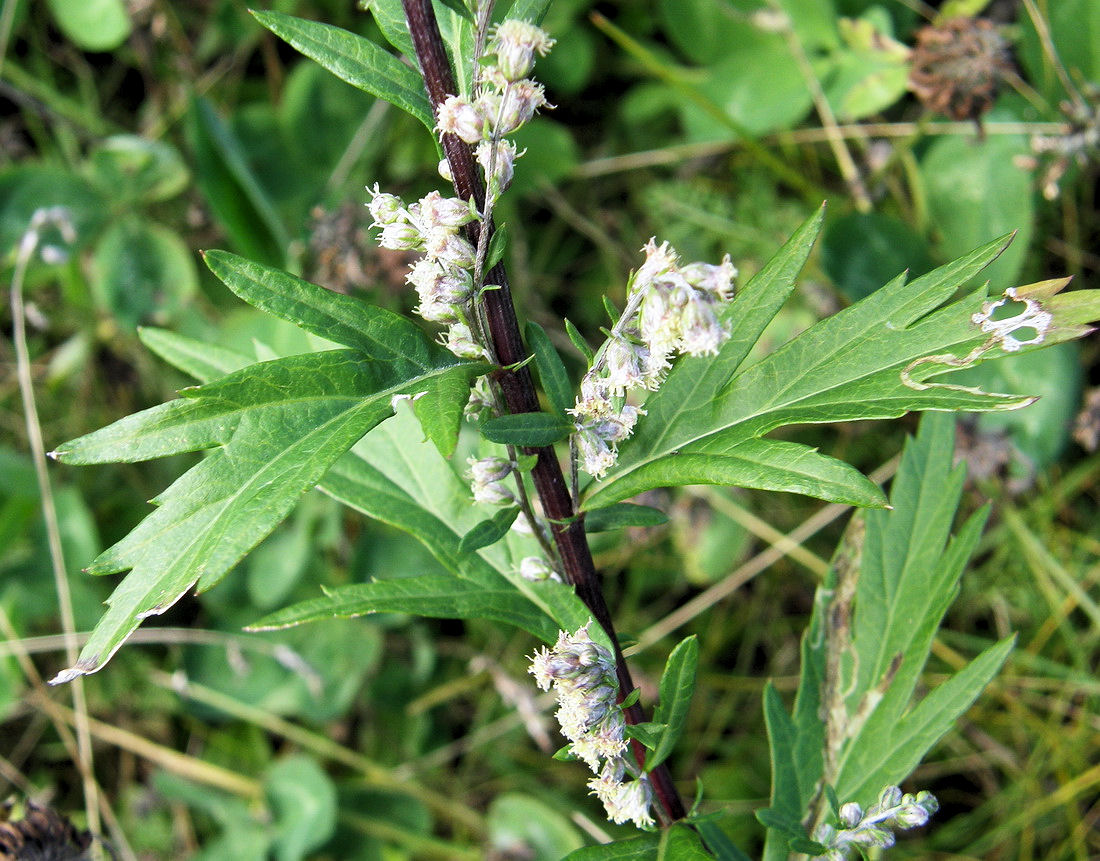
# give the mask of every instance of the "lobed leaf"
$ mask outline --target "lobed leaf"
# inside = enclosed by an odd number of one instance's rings
[[[428,348],[420,346],[409,355],[382,363],[351,349],[278,359],[243,368],[209,384],[185,391],[182,398],[123,419],[106,428],[60,446],[54,456],[69,463],[129,461],[209,448],[217,449],[153,500],[158,508],[127,536],[99,556],[88,570],[100,574],[130,571],[108,600],[108,610],[97,625],[75,665],[56,676],[54,683],[99,670],[145,617],[162,613],[194,585],[201,591],[213,585],[285,517],[302,493],[317,483],[337,459],[373,427],[393,413],[393,397],[421,392],[436,377],[455,376],[468,383],[469,364],[440,353],[435,363],[425,364]]]
[[[967,282],[1004,249],[1011,237],[1003,237],[906,285],[903,275],[856,304],[816,324],[771,355],[746,368],[741,366],[748,350],[791,289],[793,278],[809,251],[815,224],[805,225],[735,299],[728,311],[733,333],[716,358],[690,356],[677,362],[662,388],[646,401],[646,413],[632,438],[621,445],[617,467],[604,481],[591,486],[581,508],[608,504],[680,476],[677,462],[684,462],[683,475],[697,481],[706,480],[704,461],[683,460],[689,456],[725,454],[781,425],[895,417],[915,409],[966,410],[1012,409],[1029,403],[1031,399],[923,382],[946,369],[944,356],[964,356],[986,339],[970,318],[983,291],[945,306],[959,285]],[[803,484],[774,472],[775,464],[762,465],[761,475],[751,486],[777,488],[792,480],[793,489],[828,494],[836,492],[870,494],[869,488],[817,454],[804,456],[814,480]]]

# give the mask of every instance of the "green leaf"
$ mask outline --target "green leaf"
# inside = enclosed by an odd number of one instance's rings
[[[707,852],[698,835],[693,829],[681,824],[675,824],[662,832],[656,857],[657,861],[712,861],[712,856]]]
[[[796,729],[773,685],[769,681],[764,692],[764,713],[769,743],[772,772],[772,784],[769,809],[757,811],[757,818],[771,830],[776,830],[788,836],[806,836],[800,822],[803,812],[800,771],[801,765],[796,758]],[[769,846],[775,842],[769,838]],[[766,852],[765,859],[770,857]]]
[[[979,243],[1010,231],[1018,231],[1014,244],[984,273],[997,292],[1014,284],[1028,252],[1034,219],[1034,181],[1031,174],[1017,165],[1018,157],[1031,154],[1028,138],[1021,135],[991,135],[980,141],[965,140],[957,136],[945,136],[934,140],[920,161],[920,173],[932,223],[941,236],[939,246],[944,256],[955,257]]]
[[[802,837],[790,840],[788,846],[791,851],[809,855],[812,857],[822,856],[828,851],[828,847],[814,841]]]
[[[312,758],[302,755],[295,755],[282,760],[270,769],[264,781],[264,793],[274,815],[274,853],[278,861],[300,861],[312,850],[326,843],[335,832],[337,811],[337,793],[332,781]]]
[[[537,24],[541,24],[553,0],[514,0],[506,16],[508,18],[523,20]]]
[[[771,830],[777,831],[788,836],[799,836],[805,834],[798,820],[782,813],[773,808],[764,808],[754,812],[757,820]]]
[[[837,792],[840,797],[870,803],[883,786],[898,784],[911,773],[932,746],[949,731],[999,671],[1014,646],[1015,636],[1011,636],[988,648],[961,670],[926,696],[895,724],[888,726],[874,716],[861,734],[860,756],[850,756],[842,763],[837,781]]]
[[[741,440],[730,445],[727,437],[719,436],[699,442],[689,453],[675,453],[659,461],[642,465],[619,482],[611,499],[628,498],[657,486],[713,484],[798,493],[833,502],[868,507],[885,507],[885,497],[880,488],[848,464],[820,453],[815,449],[791,442],[755,439]]]
[[[648,772],[657,767],[670,755],[683,731],[695,686],[698,661],[698,638],[694,634],[682,640],[670,654],[663,671],[659,686],[660,699],[654,714],[654,722],[666,724],[668,728],[662,735],[658,744],[647,757],[645,767]]]
[[[262,25],[343,80],[404,110],[420,121],[431,133],[436,123],[419,74],[370,40],[337,27],[290,16],[279,12],[253,10],[253,14]]]
[[[654,861],[661,839],[659,834],[646,834],[613,842],[581,848],[570,853],[561,861]]]
[[[400,315],[371,306],[355,298],[334,292],[289,274],[223,251],[212,250],[203,255],[211,271],[242,299],[254,306],[295,324],[316,335],[354,348],[378,361],[401,361],[411,357],[423,366],[442,363],[465,364],[467,373],[425,379],[422,392],[415,392],[414,409],[426,434],[445,457],[455,450],[463,409],[468,401],[470,381],[490,369],[486,364],[456,362],[444,348],[426,339],[414,323]]]
[[[522,845],[532,852],[531,859],[559,859],[583,845],[583,841],[577,830],[564,813],[538,798],[514,792],[497,795],[490,804],[487,820],[490,845],[502,847]]]
[[[154,201],[167,200],[181,193],[187,186],[190,176],[186,166],[177,149],[167,142],[150,140],[136,135],[115,135],[98,143],[88,158],[88,166],[92,177],[99,187],[111,194],[114,199]]]
[[[123,326],[131,330],[140,323],[154,320],[162,324],[175,318],[198,290],[198,274],[191,250],[175,232],[142,218],[124,216],[111,224],[95,248],[91,286],[98,303]]]
[[[144,327],[138,330],[138,336],[144,345],[170,364],[202,382],[207,382],[215,378],[239,369],[251,363],[253,359],[240,353],[163,329]]]
[[[426,345],[392,361],[378,362],[348,349],[275,360],[250,366],[199,388],[188,390],[183,398],[149,409],[60,447],[54,456],[69,463],[132,461],[209,448],[217,449],[154,500],[158,508],[125,538],[97,558],[90,569],[94,574],[131,570],[110,598],[108,611],[95,628],[76,665],[58,675],[56,682],[99,670],[145,617],[163,612],[196,582],[200,591],[214,584],[285,517],[302,493],[317,483],[334,462],[370,429],[392,414],[394,396],[422,391],[426,382],[437,376],[465,376],[466,368],[453,357],[433,363],[424,359],[433,352]]]
[[[635,724],[626,724],[624,732],[627,737],[639,741],[647,750],[653,750],[659,743],[661,738],[669,729],[666,724],[654,722],[643,722]],[[646,769],[651,770],[647,763]]]
[[[248,256],[276,265],[283,264],[289,240],[286,229],[272,202],[252,171],[241,143],[205,99],[197,98],[192,101],[185,124],[185,131],[196,163],[196,180],[212,212],[238,249]]]
[[[630,503],[619,503],[608,507],[592,510],[585,515],[585,530],[590,533],[602,532],[633,527],[650,527],[668,523],[668,516],[658,509],[648,506]]]
[[[487,271],[491,269],[503,259],[508,247],[509,237],[509,232],[505,223],[501,223],[494,231],[489,241],[489,246],[487,250],[485,269]]]
[[[520,512],[518,507],[510,507],[500,511],[491,518],[480,522],[462,537],[457,551],[461,554],[470,553],[495,543],[506,535]]]
[[[407,532],[420,541],[455,577],[372,582],[334,591],[329,597],[314,599],[258,621],[256,628],[279,627],[323,618],[378,612],[406,612],[445,618],[487,618],[515,625],[552,644],[561,630],[577,630],[591,615],[569,587],[552,581],[530,582],[517,573],[521,558],[539,553],[535,539],[511,532],[506,539],[475,553],[459,553],[460,539],[493,509],[471,503],[468,488],[431,446],[415,441],[415,422],[407,410],[399,409],[397,416],[377,427],[329,471],[320,487],[325,493],[360,512]]]
[[[85,51],[100,52],[112,51],[124,43],[131,33],[132,27],[123,0],[48,0],[48,6],[62,32],[77,46]]]
[[[527,342],[533,353],[541,385],[553,409],[561,415],[574,406],[573,388],[563,361],[543,328],[533,321],[529,321],[525,328]]]
[[[735,845],[733,843],[717,823],[707,819],[695,821],[694,827],[712,854],[720,861],[751,861],[750,857]]]
[[[1030,398],[968,390],[924,380],[946,370],[941,357],[963,358],[986,339],[971,320],[984,291],[946,305],[959,286],[969,281],[1007,245],[1009,236],[991,243],[906,285],[903,275],[860,302],[820,322],[756,364],[742,368],[745,355],[792,286],[794,275],[808,251],[813,232],[803,228],[734,300],[727,312],[733,333],[716,358],[680,358],[661,389],[646,401],[647,415],[640,420],[633,438],[621,444],[619,462],[606,479],[591,486],[581,508],[602,506],[655,486],[706,479],[702,460],[688,459],[695,455],[737,455],[741,445],[783,425],[897,417],[910,410],[985,410],[1017,408],[1030,402]],[[751,486],[789,489],[845,498],[863,495],[863,504],[882,504],[871,487],[842,467],[815,453],[803,453],[807,474],[783,475],[783,456],[768,464],[769,443],[747,449],[766,467]],[[743,471],[736,461],[730,471],[737,476]]]
[[[821,245],[821,265],[836,287],[848,301],[857,301],[869,295],[901,271],[908,270],[917,277],[933,268],[927,244],[923,237],[902,221],[877,213],[862,213],[854,212],[837,217],[825,228]]]
[[[564,318],[564,325],[568,336],[573,344],[585,359],[590,366],[595,356],[595,352],[589,345],[577,328],[568,318]]]
[[[486,439],[497,443],[531,447],[541,447],[550,445],[569,436],[574,429],[571,423],[558,416],[540,412],[503,415],[487,420],[480,428]]]

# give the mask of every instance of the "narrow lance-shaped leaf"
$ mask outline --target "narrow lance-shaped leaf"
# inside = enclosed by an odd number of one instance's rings
[[[434,127],[434,118],[419,74],[370,40],[337,27],[303,19],[277,12],[252,10],[252,14],[264,26],[341,79],[404,110],[423,123],[430,132]]]
[[[654,715],[654,722],[668,725],[657,745],[647,757],[645,766],[647,771],[656,767],[668,757],[682,733],[694,691],[698,661],[698,638],[693,635],[680,642],[669,656],[659,685],[660,701]]]

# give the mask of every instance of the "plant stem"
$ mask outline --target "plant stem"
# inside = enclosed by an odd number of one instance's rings
[[[615,654],[620,700],[635,688],[620,648],[584,530],[583,515],[578,517],[559,462],[552,447],[523,449],[537,458],[532,477],[545,517],[550,521],[553,538],[568,582],[610,639]],[[483,298],[489,333],[497,357],[503,367],[493,373],[509,413],[540,412],[537,393],[527,365],[508,371],[527,357],[503,264],[498,262],[486,276],[485,282],[500,286],[499,290],[485,291]],[[432,110],[457,90],[430,0],[401,0]],[[464,200],[473,199],[479,211],[484,211],[485,193],[471,149],[457,135],[442,134],[441,143],[449,163],[456,193]],[[686,811],[666,766],[661,765],[648,774],[664,820],[671,822],[684,817]],[[646,718],[637,703],[623,712],[629,723],[640,723]],[[645,750],[635,741],[632,748],[640,766],[644,763]],[[477,245],[481,228],[471,224],[472,240]],[[483,228],[491,232],[494,226],[488,219]]]

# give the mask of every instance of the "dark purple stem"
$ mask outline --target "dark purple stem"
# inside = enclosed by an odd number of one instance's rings
[[[567,580],[613,643],[621,699],[635,688],[618,642],[586,537],[582,516],[575,516],[570,492],[553,447],[524,449],[538,458],[531,474],[544,514],[551,524],[553,537]],[[509,370],[529,356],[518,323],[504,266],[499,262],[486,274],[485,283],[500,286],[482,294],[489,333],[502,368],[493,373],[509,413],[540,412],[536,389],[527,366]],[[430,0],[402,0],[406,18],[433,112],[450,95],[458,93]],[[442,134],[442,146],[449,163],[457,195],[464,200],[474,199],[479,211],[484,209],[485,193],[471,148],[454,134]],[[674,821],[685,817],[685,809],[666,766],[661,764],[648,775],[666,821]],[[624,711],[628,723],[640,723],[646,719],[640,706],[635,704]],[[635,740],[632,748],[639,764],[644,763],[645,749]],[[471,237],[476,246],[478,227],[474,224]]]

